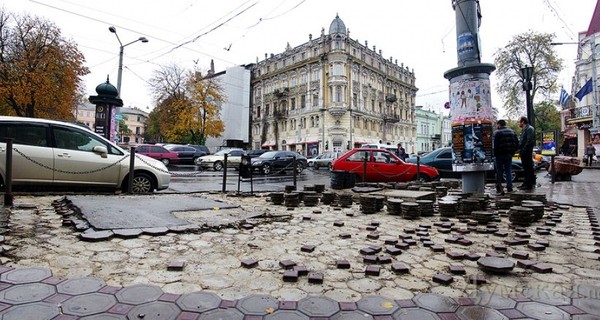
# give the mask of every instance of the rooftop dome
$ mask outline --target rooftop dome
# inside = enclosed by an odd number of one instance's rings
[[[104,83],[99,84],[96,88],[96,92],[100,95],[103,96],[116,97],[118,96],[118,92],[117,88],[110,83],[108,79],[106,79],[108,80]]]
[[[336,15],[335,19],[331,22],[329,30],[329,34],[339,33],[340,34],[346,34],[346,27],[344,23],[339,17],[337,14]]]

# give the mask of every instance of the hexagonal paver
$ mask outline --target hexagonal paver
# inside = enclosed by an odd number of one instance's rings
[[[193,293],[185,294],[180,297],[176,302],[179,307],[184,311],[199,312],[205,312],[219,307],[221,300],[216,294],[207,292],[195,292]]]
[[[478,320],[482,319],[489,320],[506,320],[510,319],[498,311],[487,307],[479,306],[467,306],[465,307],[460,307],[456,313],[459,318],[465,320]]]
[[[61,293],[73,295],[78,295],[95,292],[99,290],[106,285],[105,281],[100,279],[91,277],[77,279],[67,280],[57,285],[57,292]]]
[[[397,311],[393,314],[393,319],[398,320],[411,320],[415,319],[424,320],[439,320],[440,318],[434,313],[430,311],[419,308],[404,308]]]
[[[495,309],[505,309],[514,308],[516,305],[516,301],[507,297],[498,294],[481,291],[476,291],[469,296],[475,304],[488,307]]]
[[[63,313],[66,314],[80,316],[92,315],[107,311],[118,302],[113,295],[98,293],[91,293],[70,298],[62,303]]]
[[[0,293],[0,302],[4,302],[10,304],[21,304],[34,302],[41,301],[55,294],[56,292],[55,287],[47,284],[37,283],[31,283],[29,284],[15,285],[5,290]]]
[[[366,312],[372,315],[390,315],[396,311],[399,307],[393,300],[389,299],[379,296],[368,296],[363,298],[357,302],[358,309]]]
[[[198,320],[213,320],[217,319],[238,320],[243,320],[244,316],[240,311],[236,309],[231,308],[229,309],[220,309],[212,310],[206,313],[201,314]]]
[[[81,318],[79,319],[82,320],[127,320],[126,316],[113,314],[108,313],[104,313],[102,314],[94,315]]]
[[[334,320],[373,320],[374,318],[370,315],[369,315],[362,311],[342,311],[337,313],[333,316],[327,319]]]
[[[37,302],[37,303],[15,306],[8,309],[3,312],[2,320],[19,320],[28,319],[45,320],[49,320],[59,315],[59,310],[57,305],[43,302]]]
[[[173,303],[159,301],[155,301],[136,306],[128,314],[129,319],[159,320],[175,320],[180,315],[181,311],[177,305]]]
[[[122,289],[118,292],[115,295],[119,302],[123,303],[128,304],[136,305],[153,301],[157,300],[164,292],[157,286],[149,285],[135,285],[128,287]]]
[[[569,314],[556,307],[536,302],[522,302],[518,303],[516,309],[526,315],[530,317],[538,319],[551,320],[566,320],[570,318]]]
[[[594,315],[600,316],[600,300],[598,299],[586,298],[583,298],[579,299],[573,299],[573,306],[574,306],[582,310]]]
[[[278,301],[273,298],[269,296],[263,295],[251,295],[247,297],[239,300],[236,306],[236,308],[246,315],[266,315],[272,313],[277,310],[279,305]]]
[[[50,270],[43,268],[25,268],[21,269],[17,269],[9,271],[0,275],[0,281],[10,283],[17,284],[28,283],[32,283],[41,281],[52,276],[52,274]]]
[[[597,286],[589,284],[579,284],[573,288],[573,291],[581,295],[582,296],[587,298],[600,299],[600,286]]]
[[[434,312],[455,312],[459,305],[452,299],[448,297],[436,294],[425,293],[422,293],[413,298],[413,300],[418,306]]]
[[[298,303],[298,310],[311,317],[329,317],[340,311],[339,303],[332,299],[325,297],[317,297],[312,296],[301,299]]]
[[[309,320],[309,317],[298,311],[284,310],[280,310],[276,312],[265,317],[265,320]]]
[[[546,291],[532,288],[528,288],[523,291],[523,295],[534,301],[540,302],[556,306],[563,305],[568,305],[571,303],[571,299],[558,292]]]

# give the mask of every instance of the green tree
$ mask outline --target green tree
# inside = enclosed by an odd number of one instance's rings
[[[534,109],[536,117],[536,141],[541,144],[542,133],[546,131],[550,131],[557,130],[559,133],[561,129],[561,122],[560,114],[555,105],[549,102],[544,101],[536,105]]]
[[[533,66],[531,99],[535,102],[535,96],[541,96],[550,99],[550,95],[558,91],[557,78],[563,67],[563,61],[557,55],[551,43],[554,38],[554,34],[541,33],[530,31],[516,36],[503,48],[498,50],[494,55],[496,74],[499,79],[499,83],[497,87],[498,92],[504,101],[503,106],[509,116],[514,117],[526,114],[525,94],[523,90],[520,69],[526,66]],[[534,115],[537,123],[537,115]]]
[[[90,72],[84,65],[84,57],[74,42],[64,39],[58,27],[52,23],[36,17],[11,14],[0,8],[0,114],[57,119],[68,120],[74,120],[73,112],[79,97],[82,93],[82,77]]]

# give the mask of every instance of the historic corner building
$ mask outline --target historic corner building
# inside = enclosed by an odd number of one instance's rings
[[[252,72],[251,89],[252,110],[251,123],[252,149],[268,148],[276,150],[296,150],[308,156],[329,151],[344,151],[365,143],[403,143],[411,153],[410,146],[415,144],[416,135],[415,112],[415,98],[416,92],[414,72],[390,58],[386,60],[374,45],[371,50],[366,40],[364,45],[350,38],[350,33],[341,19],[337,15],[330,26],[328,35],[323,28],[320,37],[314,39],[310,34],[308,42],[293,48],[289,44],[284,52],[276,55],[272,54],[256,64]]]

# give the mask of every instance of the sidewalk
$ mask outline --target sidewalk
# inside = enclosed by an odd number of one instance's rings
[[[490,234],[486,229],[452,218],[446,221],[438,217],[408,220],[381,212],[373,215],[362,214],[357,203],[348,209],[323,205],[289,210],[269,203],[265,197],[246,198],[211,195],[206,199],[235,203],[248,212],[289,214],[289,219],[264,222],[249,219],[246,226],[183,233],[177,228],[144,231],[136,236],[112,237],[107,241],[82,242],[49,203],[61,197],[17,198],[9,219],[11,232],[5,233],[3,265],[0,269],[0,315],[5,319],[311,319],[596,319],[600,318],[600,228],[592,211],[600,206],[600,198],[597,193],[600,170],[585,170],[570,181],[551,184],[549,179],[538,176],[539,187],[534,192],[562,205],[547,207],[548,220],[557,226],[539,222],[524,230],[512,229],[503,224],[498,225],[499,234]],[[510,275],[480,272],[476,258],[486,255],[507,257],[517,264]],[[198,211],[175,216],[190,219],[211,212]],[[506,244],[522,236],[528,244]],[[453,238],[470,240],[472,244],[447,242]],[[371,254],[362,255],[359,251],[373,249]],[[436,245],[444,247],[444,251],[436,252]],[[534,259],[541,263],[532,269]]]

